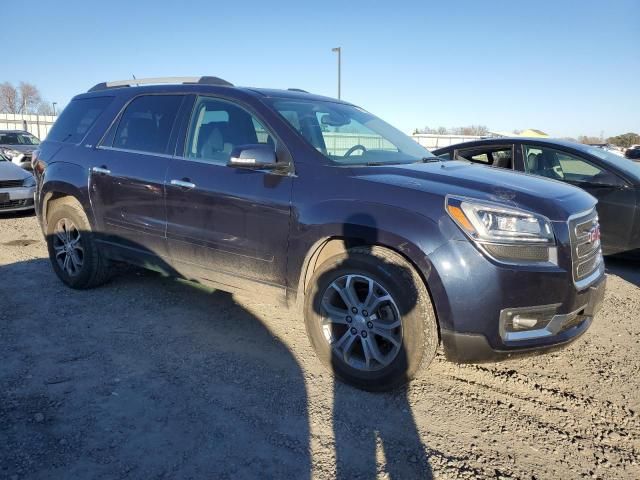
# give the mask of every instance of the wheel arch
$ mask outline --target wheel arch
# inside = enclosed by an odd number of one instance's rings
[[[336,235],[323,238],[314,243],[307,253],[300,274],[295,300],[295,306],[299,311],[303,311],[305,297],[309,290],[310,283],[314,273],[320,265],[333,256],[348,252],[351,248],[366,247],[376,247],[384,249],[401,258],[416,274],[422,282],[432,303],[439,337],[440,339],[440,325],[437,299],[435,298],[429,281],[440,282],[439,278],[427,256],[423,254],[422,266],[412,255],[418,247],[412,244],[410,248],[407,242],[400,244],[404,249],[395,248],[386,242],[373,242],[361,237],[348,237]]]

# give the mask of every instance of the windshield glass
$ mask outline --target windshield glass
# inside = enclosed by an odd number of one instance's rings
[[[418,162],[426,158],[435,158],[429,151],[398,130],[371,114],[357,107],[334,102],[311,100],[293,100],[275,99],[273,106],[309,143],[333,162],[345,165],[381,165]]]
[[[40,142],[36,137],[28,133],[12,132],[5,132],[0,134],[0,144],[5,145],[38,145]]]
[[[640,180],[640,163],[615,154],[603,149],[587,145],[580,145],[579,149],[580,149],[594,156],[599,158],[605,162],[633,176],[638,180]]]

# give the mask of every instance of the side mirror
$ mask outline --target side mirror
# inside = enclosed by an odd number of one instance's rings
[[[235,147],[232,151],[227,165],[230,167],[252,169],[275,169],[277,166],[277,158],[273,146],[261,144],[249,144]]]

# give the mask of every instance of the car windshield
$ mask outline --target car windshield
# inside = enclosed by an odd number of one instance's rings
[[[601,159],[606,163],[615,167],[632,176],[640,182],[640,163],[634,161],[615,154],[603,149],[587,145],[580,145],[579,149]]]
[[[2,132],[0,135],[0,144],[5,145],[37,145],[41,142],[34,136],[28,133],[14,132]]]
[[[351,105],[328,101],[275,99],[273,103],[274,108],[292,125],[305,140],[334,163],[344,165],[383,165],[410,163],[436,158],[430,152],[397,129],[362,109]]]

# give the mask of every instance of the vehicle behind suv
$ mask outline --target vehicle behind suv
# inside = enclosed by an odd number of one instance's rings
[[[273,90],[236,87],[216,77],[156,79],[102,83],[71,100],[33,159],[37,180],[36,207],[56,275],[71,288],[95,287],[108,279],[112,262],[124,261],[219,288],[285,304],[301,312],[310,340],[320,358],[340,378],[366,390],[388,389],[403,383],[432,362],[440,343],[450,360],[477,361],[566,344],[586,332],[602,300],[605,280],[594,197],[572,186],[503,170],[487,176],[485,167],[461,162],[442,162],[405,135],[364,110],[349,103],[296,90]]]
[[[29,132],[22,130],[0,130],[0,153],[9,158],[12,162],[21,167],[30,170],[31,168],[32,153],[39,147],[40,140]]]

